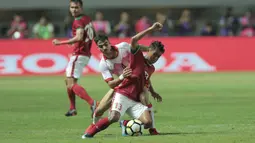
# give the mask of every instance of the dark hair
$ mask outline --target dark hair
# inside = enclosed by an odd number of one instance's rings
[[[96,35],[94,38],[95,43],[98,43],[98,41],[103,41],[108,40],[108,36],[107,36],[103,34],[98,34],[100,35]]]
[[[82,0],[70,0],[70,2],[79,3],[82,7],[83,5],[83,4]]]
[[[207,21],[205,25],[208,26],[213,26],[212,22],[211,21]]]
[[[150,45],[151,48],[154,49],[158,49],[159,51],[164,53],[165,52],[164,45],[159,41],[153,41]]]

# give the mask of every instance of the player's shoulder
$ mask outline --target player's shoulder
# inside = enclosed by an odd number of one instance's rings
[[[103,56],[100,61],[99,66],[100,70],[104,70],[108,68],[107,65],[106,61]]]
[[[85,24],[91,22],[91,18],[89,16],[85,15],[81,15],[81,16],[75,18],[74,23],[75,24],[83,24],[81,23]]]
[[[90,16],[86,15],[82,15],[82,18],[86,20],[91,21],[91,20]]]
[[[121,43],[114,45],[119,49],[130,49],[131,47],[131,45],[129,43],[125,42],[121,42]]]

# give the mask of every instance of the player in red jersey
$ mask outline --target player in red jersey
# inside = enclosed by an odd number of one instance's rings
[[[91,98],[88,94],[84,88],[77,83],[78,80],[82,74],[84,67],[88,64],[91,54],[90,49],[91,51],[92,42],[95,34],[91,21],[90,17],[87,16],[83,14],[82,8],[83,4],[82,0],[70,0],[70,11],[72,15],[75,19],[72,26],[72,30],[73,38],[70,39],[65,41],[60,41],[56,39],[53,40],[53,44],[56,45],[62,45],[66,44],[73,45],[74,50],[71,57],[66,69],[66,78],[65,82],[66,82],[68,96],[70,101],[70,108],[66,114],[64,115],[67,116],[73,116],[77,114],[75,103],[75,95],[77,95],[84,100],[90,105],[92,112],[93,113],[96,107],[96,101]]]
[[[119,121],[120,117],[124,115],[124,113],[128,113],[132,118],[138,119],[144,123],[145,128],[150,128],[152,124],[152,120],[149,111],[147,110],[147,106],[143,105],[140,101],[140,95],[143,91],[146,83],[145,74],[145,60],[143,54],[139,49],[137,42],[143,37],[149,33],[156,29],[161,29],[162,27],[161,23],[156,23],[150,28],[142,32],[137,34],[131,41],[131,45],[130,66],[131,70],[132,68],[132,73],[129,77],[124,79],[119,87],[115,89],[115,95],[113,100],[111,109],[110,116],[100,120],[95,124],[91,124],[82,137],[84,139],[93,137],[97,133],[107,128],[111,124]]]
[[[150,93],[148,92],[154,91],[154,90],[151,84],[150,78],[153,73],[154,73],[155,69],[154,65],[153,64],[157,62],[157,61],[165,51],[164,46],[161,42],[157,41],[155,41],[151,43],[149,51],[145,57],[145,65],[144,69],[145,75],[145,86],[143,91],[140,96],[140,101],[145,105],[152,105],[149,100],[148,98]],[[126,135],[125,128],[129,120],[122,120],[120,123],[120,124],[122,128],[122,135],[124,136]],[[154,122],[152,122],[152,128],[149,129],[150,134],[153,135],[157,135],[159,134],[155,128]],[[158,101],[162,101],[162,100],[161,96],[157,95],[154,95]],[[151,115],[152,121],[154,121],[154,115],[153,111],[149,111]],[[156,92],[155,94],[157,94]]]

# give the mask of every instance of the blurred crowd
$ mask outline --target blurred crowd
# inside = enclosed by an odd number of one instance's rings
[[[159,22],[163,24],[163,28],[161,32],[156,32],[148,36],[245,36],[250,37],[255,36],[255,21],[251,11],[247,10],[246,12],[241,15],[237,16],[233,14],[232,8],[227,8],[225,13],[215,22],[209,20],[209,21],[204,22],[203,26],[198,28],[196,22],[193,18],[192,12],[188,9],[184,9],[178,19],[172,19],[171,15],[161,12],[157,12],[154,19],[151,19],[146,16],[142,16],[138,19],[130,21],[132,15],[126,12],[120,13],[119,20],[117,23],[111,23],[109,19],[104,19],[104,13],[97,11],[92,17],[93,22],[92,22],[96,32],[106,34],[110,36],[123,38],[131,36],[135,33],[139,32],[151,26],[153,22]],[[13,16],[13,20],[10,24],[8,29],[6,29],[4,36],[9,38],[16,39],[32,38],[45,39],[50,39],[54,37],[56,30],[53,23],[45,16],[40,17],[37,23],[32,26],[33,27],[28,28],[26,18],[18,14]],[[63,20],[65,35],[65,37],[72,37],[72,33],[71,30],[73,18],[69,15]],[[199,31],[198,34],[194,31]]]

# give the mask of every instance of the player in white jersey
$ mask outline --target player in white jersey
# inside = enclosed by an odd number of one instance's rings
[[[118,87],[121,83],[123,79],[129,77],[132,73],[131,69],[128,66],[130,62],[129,57],[131,53],[131,45],[125,42],[123,42],[114,46],[111,45],[109,41],[107,36],[103,35],[98,35],[94,39],[103,55],[104,55],[101,60],[99,65],[100,67],[101,72],[104,79],[112,89],[108,91],[108,93],[103,97],[94,113],[93,118],[93,124],[94,122],[95,124],[105,111],[109,109],[113,95],[114,91],[113,89]],[[141,102],[147,106],[148,106],[149,110],[153,112],[152,105],[147,100]],[[157,99],[162,100],[162,98],[153,90],[154,91],[150,91],[152,96]],[[150,134],[154,135],[158,134],[154,126],[149,130]],[[140,50],[144,51],[148,51],[149,48],[145,46],[139,45],[140,46]],[[141,97],[142,101],[148,98]],[[114,75],[120,77],[118,78],[114,78]],[[154,116],[152,113],[153,117],[152,118],[154,123]],[[143,96],[146,94],[142,94]]]

